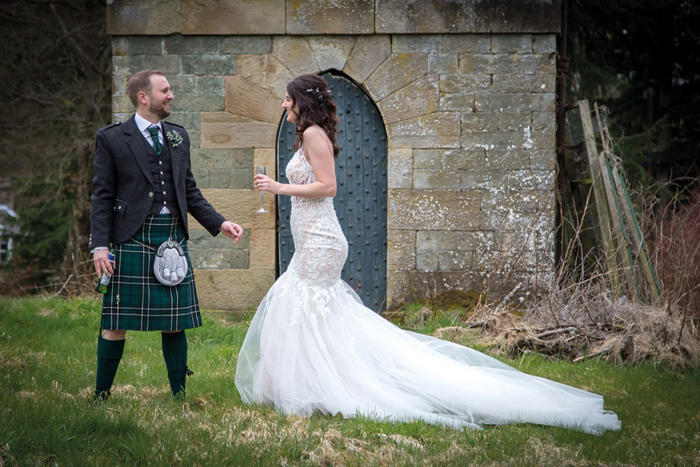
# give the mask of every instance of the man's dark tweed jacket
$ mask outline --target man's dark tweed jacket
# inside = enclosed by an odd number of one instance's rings
[[[153,185],[151,173],[144,143],[145,139],[138,129],[133,115],[127,122],[104,127],[97,132],[93,183],[90,248],[108,247],[110,243],[119,244],[126,242],[136,233],[145,221],[154,201],[153,193],[161,188]],[[187,216],[188,211],[206,229],[215,237],[219,232],[219,228],[225,220],[206,200],[196,186],[190,164],[190,141],[186,130],[178,125],[162,121],[164,140],[164,155],[170,154],[173,179],[176,188],[177,212],[170,206],[171,214],[179,215],[185,229],[185,236],[189,238]],[[165,135],[173,129],[182,135],[183,141],[175,149]]]

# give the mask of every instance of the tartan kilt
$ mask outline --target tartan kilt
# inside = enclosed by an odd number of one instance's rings
[[[122,244],[115,245],[115,270],[103,299],[101,325],[105,330],[171,331],[194,328],[202,325],[192,266],[188,253],[184,229],[178,216],[149,214],[143,225],[131,239]],[[176,286],[166,286],[157,281],[153,271],[156,252],[138,243],[134,240],[157,249],[160,244],[170,238],[180,243],[185,252],[189,270],[184,280]]]

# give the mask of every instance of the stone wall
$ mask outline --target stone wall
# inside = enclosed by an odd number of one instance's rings
[[[218,210],[245,229],[244,239],[233,248],[229,239],[212,238],[191,218],[191,251],[202,305],[220,309],[254,309],[275,278],[275,214],[256,214],[260,195],[252,187],[253,166],[276,167],[276,136],[282,113],[280,106],[287,82],[299,74],[338,70],[354,80],[377,104],[387,129],[389,151],[388,272],[388,307],[450,289],[511,289],[521,282],[524,291],[536,280],[545,280],[552,273],[555,169],[555,34],[558,30],[559,2],[460,1],[360,0],[306,2],[293,0],[143,1],[114,2],[108,12],[108,28],[113,37],[114,120],[127,119],[134,110],[125,95],[129,75],[143,68],[165,68],[175,93],[170,120],[187,126],[192,142],[192,167],[200,189]],[[273,196],[265,194],[266,210],[275,211]]]

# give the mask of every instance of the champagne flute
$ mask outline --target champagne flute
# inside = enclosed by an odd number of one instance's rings
[[[267,167],[263,166],[256,166],[255,169],[255,174],[258,175],[258,174],[267,175]],[[260,191],[260,203],[261,201],[260,209],[255,212],[260,213],[267,213],[268,211],[264,209],[263,200],[263,193],[264,192]]]

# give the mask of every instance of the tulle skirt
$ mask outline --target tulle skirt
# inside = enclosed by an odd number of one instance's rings
[[[239,355],[235,382],[244,402],[270,404],[283,413],[309,416],[315,412],[352,417],[359,414],[375,419],[390,421],[419,420],[452,427],[480,429],[483,424],[531,423],[566,427],[594,434],[620,429],[620,422],[615,414],[604,409],[601,396],[538,377],[528,375],[478,351],[446,341],[403,330],[363,306],[359,298],[346,283],[339,279],[331,285],[320,286],[306,283],[289,271],[278,279],[261,303],[252,321]]]

